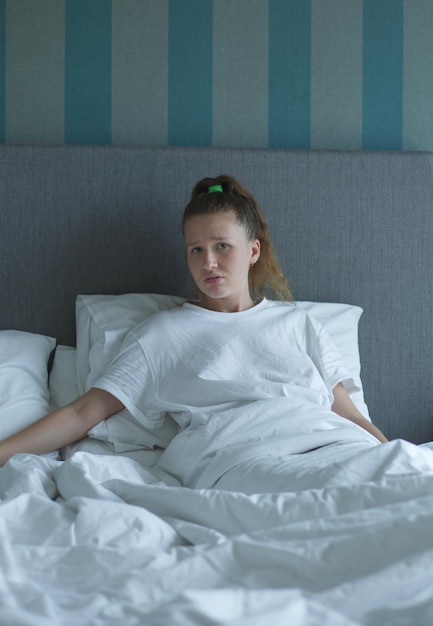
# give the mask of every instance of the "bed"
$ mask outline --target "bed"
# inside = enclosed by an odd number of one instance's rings
[[[223,432],[217,464],[209,441],[185,462],[185,480],[154,470],[178,437],[177,427],[168,417],[158,432],[143,429],[125,414],[100,425],[82,441],[46,456],[16,455],[0,471],[0,619],[9,626],[218,624],[365,625],[429,624],[433,623],[433,419],[433,380],[431,362],[433,343],[433,218],[433,155],[429,153],[259,150],[182,147],[54,146],[5,146],[0,146],[0,439],[86,390],[114,357],[129,330],[151,313],[174,306],[190,295],[192,286],[185,271],[180,219],[193,184],[202,176],[233,173],[254,193],[267,217],[275,246],[298,305],[326,326],[358,384],[354,400],[391,441],[366,456],[354,449],[343,463],[333,455],[333,446],[319,445],[306,455],[286,438],[252,445],[234,429]],[[282,453],[290,456],[287,472],[277,476],[266,472],[266,461]],[[241,468],[241,480],[231,480],[227,467]],[[248,469],[262,463],[262,479]],[[261,428],[258,414],[249,433]]]

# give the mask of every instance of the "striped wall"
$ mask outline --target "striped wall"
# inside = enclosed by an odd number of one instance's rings
[[[83,143],[353,149],[433,150],[433,0],[0,0],[0,141],[8,143]]]

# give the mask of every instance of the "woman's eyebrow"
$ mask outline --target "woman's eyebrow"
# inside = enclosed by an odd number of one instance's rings
[[[208,238],[211,240],[219,241],[223,240],[227,240],[231,239],[229,235],[224,234],[220,234],[222,235],[215,235]],[[186,245],[189,246],[199,245],[201,242],[197,240],[196,240],[192,242],[185,241]]]

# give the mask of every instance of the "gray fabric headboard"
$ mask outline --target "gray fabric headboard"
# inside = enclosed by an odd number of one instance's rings
[[[185,269],[180,219],[193,184],[202,176],[229,173],[240,178],[258,199],[268,219],[274,243],[296,299],[343,302],[360,305],[364,310],[360,328],[362,376],[371,416],[389,437],[403,437],[415,442],[433,439],[432,312],[433,226],[433,155],[425,153],[298,151],[195,148],[171,148],[70,146],[46,147],[1,146],[0,151],[0,271],[1,281],[0,328],[15,328],[55,335],[61,343],[74,344],[74,303],[77,293],[120,293],[137,291],[189,295],[191,284]]]

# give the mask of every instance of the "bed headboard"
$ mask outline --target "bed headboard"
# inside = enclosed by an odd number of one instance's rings
[[[432,369],[433,327],[433,154],[426,153],[301,151],[166,147],[64,146],[34,147],[0,146],[0,267],[1,285],[0,328],[15,328],[54,335],[62,343],[75,343],[74,303],[77,293],[106,293],[147,292],[189,295],[191,284],[184,266],[180,219],[193,184],[202,176],[229,173],[239,178],[256,195],[268,219],[274,243],[296,299],[354,303],[364,308],[360,326],[360,347],[365,395],[373,419],[389,437],[402,437],[417,442],[433,439],[433,380]]]

